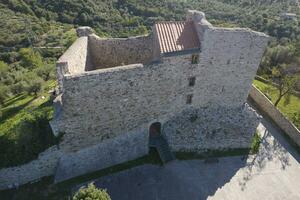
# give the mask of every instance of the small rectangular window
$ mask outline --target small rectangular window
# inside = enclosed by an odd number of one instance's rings
[[[195,83],[196,77],[190,77],[189,80],[189,86],[191,87],[195,85]]]
[[[192,57],[192,62],[190,63],[194,64],[198,64],[199,62],[199,55],[197,54],[193,54]]]
[[[192,104],[192,100],[193,96],[194,95],[191,94],[187,95],[186,102],[186,104]]]

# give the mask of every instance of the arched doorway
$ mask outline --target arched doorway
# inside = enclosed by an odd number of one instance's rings
[[[161,123],[159,122],[154,122],[156,123],[152,123],[150,126],[149,131],[149,136],[150,138],[157,137],[161,135]]]
[[[154,122],[156,123],[152,123],[149,128],[149,155],[153,158],[158,158],[164,163],[168,162],[175,159],[175,158],[170,149],[167,139],[164,138],[161,132],[161,123],[159,122]]]

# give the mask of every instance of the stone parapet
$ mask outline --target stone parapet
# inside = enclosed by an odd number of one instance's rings
[[[249,95],[264,113],[265,113],[283,130],[292,140],[292,141],[300,147],[300,133],[299,129],[284,116],[273,104],[265,95],[254,86],[252,86],[251,90],[249,94]]]

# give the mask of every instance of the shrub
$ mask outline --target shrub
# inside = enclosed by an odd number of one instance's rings
[[[87,186],[89,187],[81,187],[78,191],[73,197],[73,200],[112,200],[106,191],[106,190],[96,188],[94,184],[92,183],[91,183]]]
[[[253,136],[250,152],[251,154],[255,154],[258,153],[261,141],[261,139],[257,132],[254,134],[254,138]]]

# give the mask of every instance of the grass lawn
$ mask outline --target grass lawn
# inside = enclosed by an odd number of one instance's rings
[[[291,121],[300,129],[300,121],[296,121],[294,120],[294,116],[296,113],[300,113],[300,98],[294,95],[289,95],[289,97],[287,96],[283,97],[279,104],[278,105],[278,109]],[[278,92],[279,93],[277,88],[269,84],[267,84],[257,80],[254,80],[254,85],[260,90],[274,103],[276,100],[278,96]]]
[[[40,152],[56,143],[56,140],[53,135],[48,122],[52,117],[53,111],[52,104],[50,100],[50,95],[46,92],[45,92],[36,97],[26,94],[20,94],[11,98],[6,101],[1,109],[0,126],[0,168],[13,166],[25,163],[36,158]],[[50,85],[56,83],[49,83]]]

